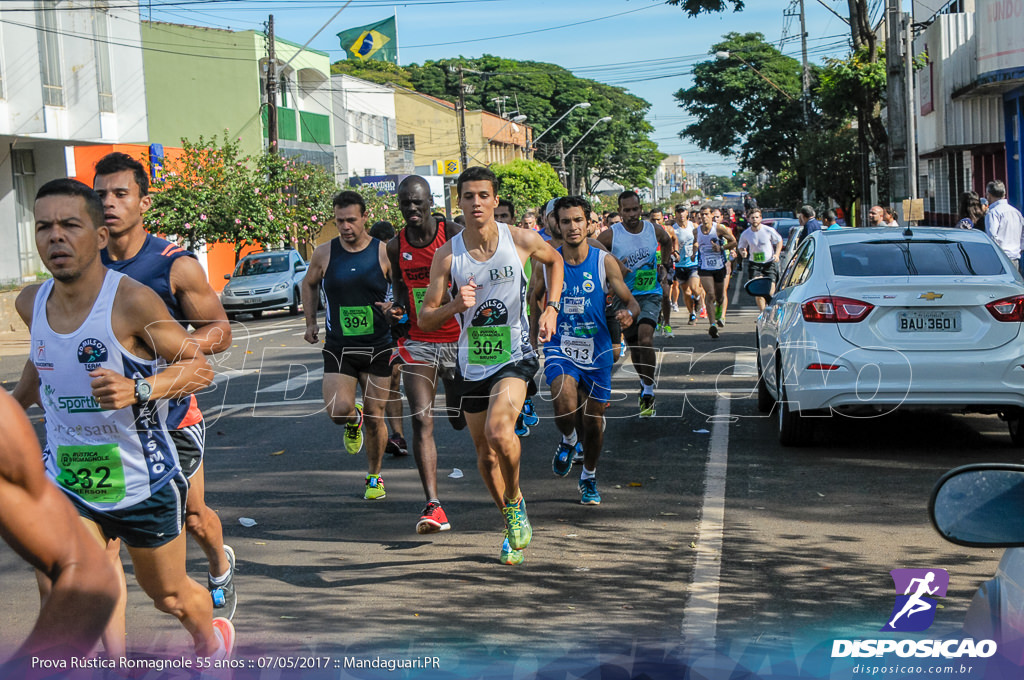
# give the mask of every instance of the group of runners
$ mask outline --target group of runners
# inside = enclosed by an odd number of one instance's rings
[[[451,529],[437,490],[434,403],[443,384],[448,418],[456,429],[468,428],[476,451],[479,472],[505,523],[498,560],[505,564],[522,564],[533,533],[520,483],[521,427],[528,398],[537,392],[541,358],[560,436],[551,461],[554,474],[567,477],[576,461],[583,463],[577,487],[582,505],[601,504],[596,477],[620,332],[639,379],[639,417],[655,416],[655,327],[669,324],[669,291],[678,279],[692,323],[705,296],[712,337],[723,322],[725,252],[737,247],[730,231],[701,209],[699,226],[690,224],[683,208],[670,228],[643,218],[640,197],[630,190],[618,196],[619,219],[605,229],[584,198],[565,197],[549,202],[541,231],[515,227],[513,206],[501,204],[497,179],[488,168],[473,167],[456,182],[462,224],[435,213],[427,180],[411,175],[397,189],[404,227],[386,243],[369,235],[365,202],[358,192],[340,191],[332,201],[338,236],[314,250],[301,289],[308,343],[319,344],[318,298],[326,296],[322,393],[330,419],[343,427],[342,444],[351,455],[366,449],[365,500],[386,498],[381,466],[388,442],[385,411],[397,365],[413,422],[411,446],[427,503],[415,526],[421,535]],[[126,545],[138,582],[157,608],[175,616],[192,636],[197,656],[228,657],[234,645],[234,552],[224,543],[220,520],[204,502],[204,423],[193,394],[209,384],[213,375],[205,358],[232,343],[229,322],[198,261],[186,250],[146,232],[142,218],[150,203],[145,168],[131,157],[114,152],[97,163],[93,188],[67,178],[46,183],[35,197],[36,245],[52,279],[21,292],[16,308],[31,330],[31,352],[13,396],[23,409],[39,403],[46,415],[46,440],[41,455],[25,416],[2,394],[0,409],[17,424],[0,452],[0,494],[27,494],[31,501],[0,517],[5,534],[37,568],[43,609],[23,652],[82,653],[101,639],[108,656],[125,656],[126,583],[120,563],[121,542]],[[82,527],[63,527],[45,542],[32,537],[37,506],[53,517],[78,512]],[[185,569],[185,532],[193,536],[210,562],[206,588],[190,578]],[[70,626],[57,623],[56,606],[90,612]],[[392,328],[407,321],[407,333],[394,338]]]

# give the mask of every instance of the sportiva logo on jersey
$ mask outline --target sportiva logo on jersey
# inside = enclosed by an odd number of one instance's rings
[[[473,327],[508,325],[508,311],[506,306],[501,300],[495,299],[489,299],[479,306],[471,323]]]
[[[879,630],[884,631],[917,632],[923,631],[930,627],[934,621],[937,605],[936,597],[945,597],[949,582],[948,572],[943,569],[893,569],[890,573],[893,579],[896,592],[896,600],[887,624]]]
[[[104,344],[96,338],[88,338],[80,344],[77,351],[78,361],[85,366],[87,370],[91,371],[97,368],[108,359],[108,353]]]
[[[67,397],[58,397],[58,408],[68,413],[78,413],[97,412],[103,410],[98,401],[93,396],[71,396]]]

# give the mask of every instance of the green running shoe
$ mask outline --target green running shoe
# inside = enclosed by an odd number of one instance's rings
[[[363,434],[362,430],[363,420],[363,405],[357,402],[355,406],[358,416],[358,421],[355,423],[349,423],[345,425],[344,443],[346,450],[349,454],[355,455],[362,449],[363,443]]]
[[[508,538],[506,533],[499,557],[499,562],[508,565],[518,565],[523,563],[525,559],[525,553],[521,550],[515,550],[510,547]]]
[[[655,406],[655,399],[654,395],[645,395],[641,393],[638,399],[639,416],[643,418],[653,417],[656,413]]]
[[[376,500],[385,498],[386,494],[384,486],[383,479],[378,475],[366,475],[366,489],[364,495],[364,499],[369,500]]]
[[[532,528],[526,512],[525,500],[521,497],[517,503],[512,504],[506,503],[502,511],[504,516],[505,525],[510,547],[516,550],[523,550],[529,545],[532,538]]]

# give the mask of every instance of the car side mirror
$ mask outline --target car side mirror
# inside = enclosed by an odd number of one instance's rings
[[[769,302],[771,301],[772,280],[768,277],[759,277],[749,280],[744,286],[745,291],[752,296],[764,298]]]
[[[224,279],[226,280],[230,280],[231,276],[230,274],[224,274]]]
[[[296,273],[297,272],[305,271],[309,268],[307,264],[298,264],[295,268]]]
[[[973,547],[1024,547],[1024,465],[1000,464],[972,464],[949,471],[936,484],[929,502],[929,513],[936,529],[943,538],[955,544]]]

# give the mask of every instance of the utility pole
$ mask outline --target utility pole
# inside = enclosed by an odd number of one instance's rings
[[[268,152],[275,155],[278,151],[278,114],[276,100],[277,88],[274,19],[273,15],[269,15],[267,39],[268,39],[268,56],[266,88],[268,113],[267,121],[268,129]]]
[[[568,180],[566,166],[566,156],[563,142],[559,139],[558,145],[561,161],[560,178],[561,182],[568,188],[567,184]]]
[[[802,98],[803,120],[805,129],[809,129],[810,123],[810,99],[809,95],[810,87],[810,72],[807,49],[807,35],[805,13],[805,0],[800,0],[799,4],[802,56]],[[809,203],[811,199],[811,178],[809,169],[805,169],[805,176],[804,199],[805,203]]]
[[[459,129],[460,157],[461,169],[466,171],[468,163],[468,151],[466,135],[465,110],[466,109],[465,96],[464,70],[461,64],[458,68],[459,82],[459,96],[457,109]]]
[[[907,167],[908,145],[907,134],[906,77],[901,56],[903,46],[902,31],[902,16],[900,0],[887,0],[887,30],[886,53],[887,87],[887,122],[889,145],[889,201],[895,205],[908,196]]]
[[[908,193],[911,198],[917,198],[917,186],[918,176],[916,138],[916,102],[914,86],[913,67],[913,14],[904,14],[906,45],[905,63],[907,92],[908,156]]]

